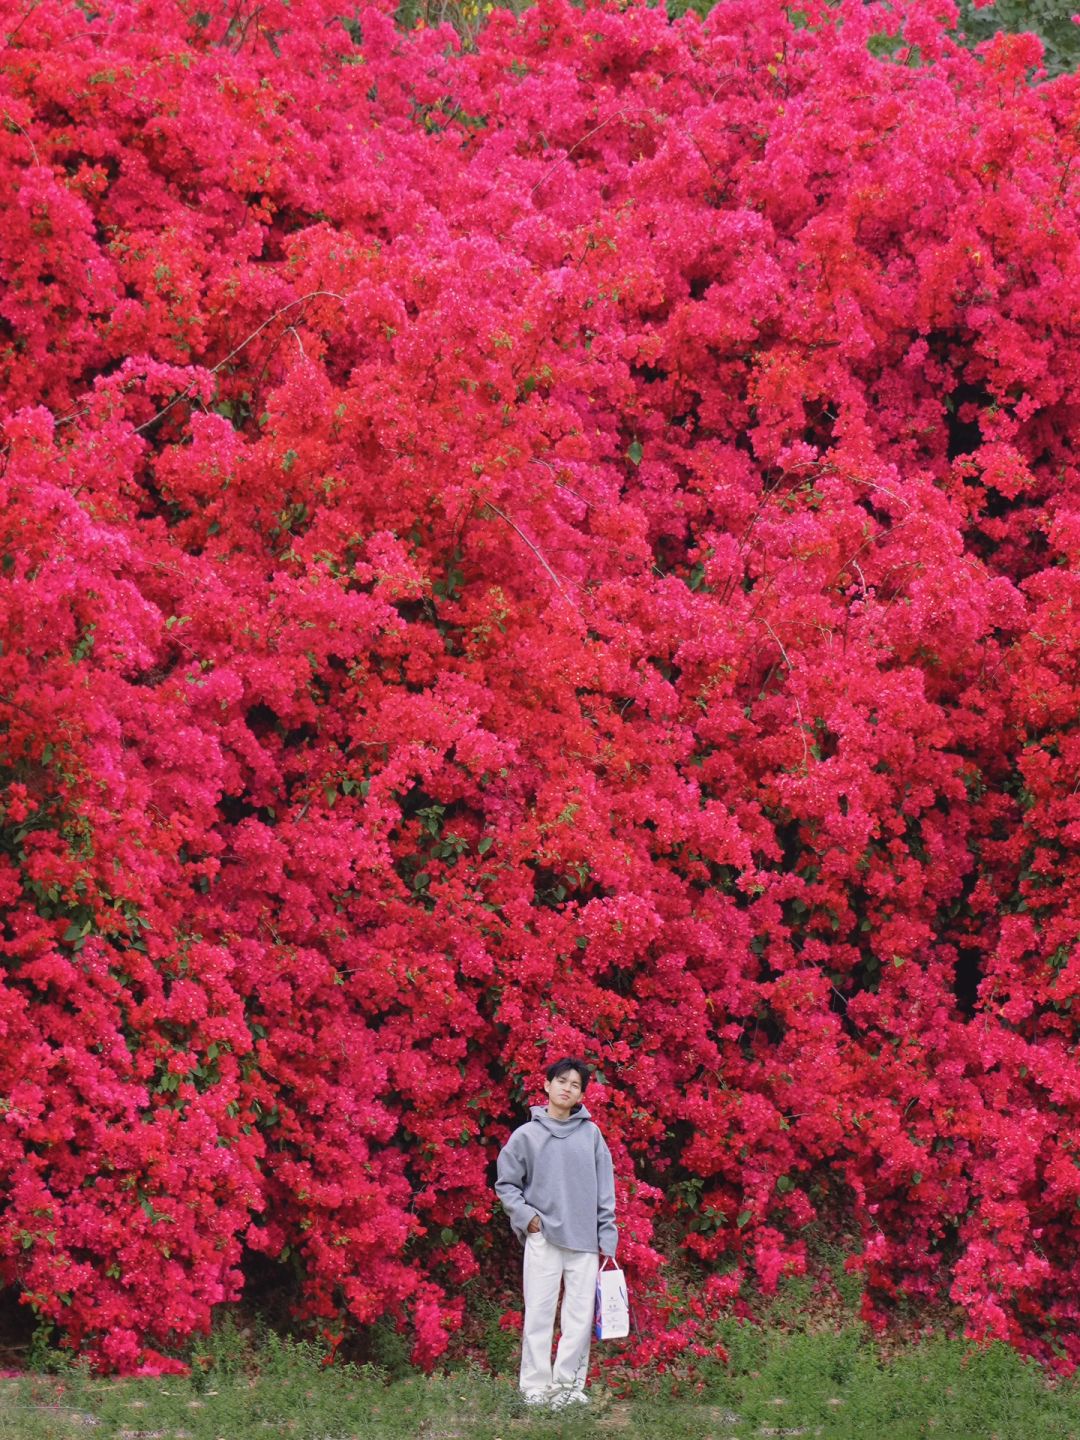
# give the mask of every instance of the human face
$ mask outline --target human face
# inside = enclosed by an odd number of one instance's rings
[[[577,1070],[568,1070],[549,1081],[545,1081],[544,1088],[548,1098],[548,1114],[559,1120],[568,1118],[573,1107],[581,1101],[583,1091],[581,1077]]]

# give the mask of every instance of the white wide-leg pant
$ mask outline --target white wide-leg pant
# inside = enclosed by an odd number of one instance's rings
[[[584,1391],[595,1315],[595,1290],[599,1259],[598,1253],[566,1250],[549,1242],[540,1231],[526,1236],[523,1276],[524,1302],[524,1326],[519,1387],[527,1400],[539,1400],[573,1390]],[[561,1285],[563,1289],[559,1343],[553,1368],[551,1358],[555,1315]]]

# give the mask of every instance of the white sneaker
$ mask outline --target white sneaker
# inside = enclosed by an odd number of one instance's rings
[[[583,1391],[576,1389],[569,1389],[558,1392],[551,1401],[551,1408],[560,1409],[575,1405],[588,1406],[590,1402],[588,1397]]]

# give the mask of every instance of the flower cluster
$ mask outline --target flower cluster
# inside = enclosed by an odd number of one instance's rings
[[[952,1298],[971,1326],[1068,1367],[1080,1361],[1080,1084],[1073,1005],[1080,988],[1078,649],[1080,501],[1076,455],[1080,255],[1077,80],[1031,84],[1037,41],[1002,35],[972,55],[948,38],[948,3],[726,0],[705,21],[622,0],[544,0],[521,16],[494,10],[469,45],[446,26],[399,27],[387,2],[344,13],[332,0],[38,2],[8,26],[0,71],[0,464],[0,1280],[106,1368],[159,1369],[242,1288],[244,1255],[269,1256],[327,1336],[386,1318],[412,1333],[418,1362],[434,1364],[463,1319],[463,1283],[510,1263],[504,1226],[492,1223],[491,1163],[553,1054],[586,1054],[600,1071],[589,1097],[616,1155],[624,1261],[660,1293],[656,1219],[716,1276],[712,1304],[804,1268],[807,1227],[838,1224],[855,1237],[871,1317],[899,1296]],[[694,1317],[671,1315],[650,1354],[693,1342]]]

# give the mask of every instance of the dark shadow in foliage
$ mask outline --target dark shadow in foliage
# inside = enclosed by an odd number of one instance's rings
[[[13,1286],[0,1289],[0,1369],[23,1369],[27,1366],[31,1353],[37,1320],[30,1306],[22,1301],[22,1291],[18,1287]]]
[[[949,397],[946,420],[947,436],[947,457],[950,461],[978,450],[982,443],[982,435],[978,414],[994,402],[984,387],[966,382],[961,382]]]

